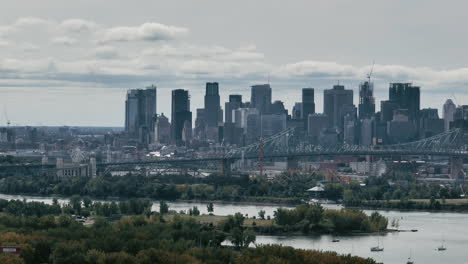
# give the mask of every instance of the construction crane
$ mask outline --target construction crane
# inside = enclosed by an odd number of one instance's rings
[[[375,61],[373,61],[370,72],[367,74],[368,83],[370,84],[371,80],[371,78],[373,71],[375,63]]]

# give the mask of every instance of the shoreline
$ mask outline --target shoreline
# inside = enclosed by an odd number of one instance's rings
[[[224,204],[243,205],[266,206],[274,206],[289,207],[293,207],[297,205],[302,204],[301,202],[294,203],[288,202],[271,202],[255,201],[243,200],[239,201],[221,200],[201,200],[197,199],[189,200],[183,199],[169,200],[155,199],[147,197],[122,197],[110,196],[104,197],[82,196],[79,197],[88,197],[95,201],[121,201],[133,199],[148,199],[152,201],[165,201],[170,203],[173,202],[196,203],[213,203]],[[30,199],[51,199],[55,198],[59,199],[66,200],[70,199],[73,195],[69,196],[59,195],[42,195],[22,193],[17,194],[5,193],[0,193],[0,195],[11,196],[23,196]]]

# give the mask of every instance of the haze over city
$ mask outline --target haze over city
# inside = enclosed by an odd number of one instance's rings
[[[0,23],[0,104],[3,113],[0,117],[0,124],[6,125],[6,114],[13,124],[23,125],[124,126],[124,100],[127,89],[143,88],[152,84],[158,87],[158,113],[164,112],[169,117],[171,89],[185,89],[190,90],[192,109],[203,107],[205,82],[219,82],[221,102],[228,102],[228,95],[236,93],[249,98],[251,85],[270,82],[273,92],[273,100],[283,100],[288,110],[301,98],[301,87],[315,87],[317,112],[322,112],[323,92],[339,82],[354,91],[354,96],[357,101],[359,83],[364,82],[374,60],[373,78],[376,101],[387,100],[389,82],[411,82],[421,88],[421,107],[441,108],[446,99],[452,98],[456,103],[468,100],[466,90],[468,81],[467,54],[465,49],[468,43],[466,10],[468,5],[465,1],[451,1],[449,5],[436,1],[297,1],[287,4],[281,1],[238,1],[229,3],[216,1],[140,1],[136,3],[125,1],[80,1],[68,2],[58,1],[9,1],[2,4]]]

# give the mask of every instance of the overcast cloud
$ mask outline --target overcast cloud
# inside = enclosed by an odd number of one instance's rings
[[[124,119],[124,104],[126,88],[141,88],[154,83],[158,88],[158,112],[168,113],[170,109],[170,90],[178,88],[189,89],[192,97],[192,111],[202,106],[205,81],[219,81],[224,102],[230,93],[240,93],[249,101],[249,85],[271,81],[274,100],[284,100],[289,110],[300,97],[300,87],[313,87],[317,89],[316,102],[318,112],[322,107],[322,90],[329,88],[338,81],[357,93],[358,83],[364,80],[371,67],[372,61],[376,61],[373,74],[378,101],[387,99],[388,82],[411,82],[422,87],[422,106],[440,108],[446,99],[455,97],[457,103],[468,103],[468,51],[467,16],[468,4],[463,1],[450,1],[450,7],[439,1],[299,1],[292,3],[281,1],[238,1],[227,3],[223,1],[174,1],[170,3],[157,1],[97,1],[86,0],[74,2],[54,0],[34,1],[21,0],[2,4],[0,24],[0,105],[15,125],[75,125],[122,126]],[[0,119],[0,126],[5,124],[4,113]]]

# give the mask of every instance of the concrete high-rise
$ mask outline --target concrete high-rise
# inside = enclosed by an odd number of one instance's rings
[[[308,127],[308,118],[310,114],[314,114],[315,112],[315,105],[314,88],[303,88],[302,91],[302,109],[301,114],[304,121],[304,128],[307,129]]]
[[[323,114],[310,114],[308,118],[308,135],[310,136],[313,143],[317,144],[321,133],[327,128],[329,123],[327,115]]]
[[[206,123],[208,127],[218,127],[218,121],[223,119],[220,116],[221,110],[220,106],[219,85],[217,82],[207,82],[206,85],[206,91],[204,99],[205,119]]]
[[[341,115],[343,107],[348,106],[353,106],[353,90],[348,90],[342,85],[334,85],[332,89],[328,89],[324,90],[324,114],[328,115],[329,123],[329,127],[343,128],[342,120],[342,116]]]
[[[409,119],[415,121],[419,120],[420,108],[420,87],[414,86],[410,83],[391,83],[389,89],[389,100],[394,102],[398,105],[400,109],[408,109],[408,115]]]
[[[375,113],[375,99],[373,94],[374,90],[373,83],[368,81],[364,81],[366,82],[360,84],[359,89],[359,119],[361,120],[367,118],[372,118]]]
[[[240,109],[238,108],[242,107],[242,95],[238,95],[232,94],[234,95],[229,95],[229,102],[226,102],[225,105],[225,123],[233,123],[233,110]]]
[[[192,113],[190,110],[190,104],[189,91],[181,89],[177,89],[172,91],[172,101],[171,122],[172,124],[171,129],[171,133],[172,141],[179,144],[182,140],[182,136],[184,128],[188,129],[187,128],[186,120],[191,124],[192,117]]]
[[[161,115],[157,117],[155,124],[155,131],[154,133],[155,137],[154,142],[157,143],[162,144],[166,144],[170,142],[171,134],[171,125],[169,122],[168,118],[163,114],[161,114]]]
[[[443,112],[444,126],[444,130],[446,131],[450,130],[450,123],[454,121],[454,115],[456,111],[456,106],[451,99],[448,99],[443,106]]]
[[[156,116],[157,105],[157,95],[156,86],[151,85],[145,89],[134,89],[128,90],[126,98],[125,107],[125,130],[129,135],[134,137],[138,136],[145,138],[147,137],[148,132],[152,130],[154,117]]]
[[[295,119],[301,119],[302,117],[302,103],[296,102],[294,106],[293,107],[292,114],[292,118]]]
[[[262,85],[255,85],[251,87],[251,107],[255,108],[259,110],[260,114],[269,113],[270,113],[270,110],[272,102],[272,90],[269,84],[264,84]]]
[[[315,105],[314,88],[303,88],[302,91],[302,119],[303,119],[307,120],[309,115],[315,113]]]

